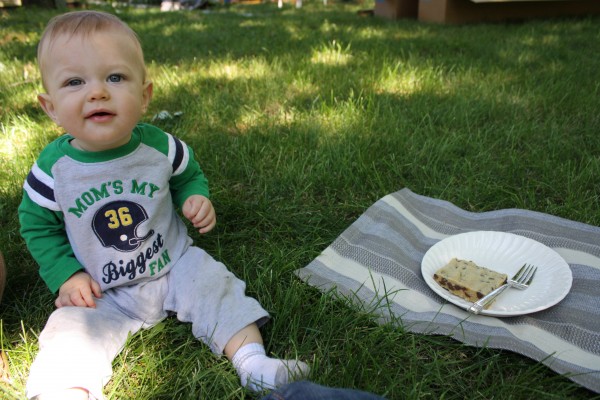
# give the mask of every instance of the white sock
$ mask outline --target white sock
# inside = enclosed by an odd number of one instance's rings
[[[267,357],[263,345],[258,343],[251,343],[241,347],[233,356],[232,362],[240,378],[242,386],[243,386],[255,392],[259,392],[268,389],[275,389],[295,380],[306,378],[309,372],[309,366],[303,362],[296,360],[282,360]]]

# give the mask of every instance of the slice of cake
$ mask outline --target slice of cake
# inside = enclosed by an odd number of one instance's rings
[[[475,302],[483,297],[506,282],[507,275],[476,265],[475,262],[453,258],[449,263],[434,273],[433,278],[438,284],[450,292],[470,302]]]

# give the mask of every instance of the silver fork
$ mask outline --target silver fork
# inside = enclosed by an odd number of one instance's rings
[[[504,284],[491,292],[473,304],[467,311],[478,314],[499,295],[505,290],[510,287],[522,290],[527,289],[531,283],[538,268],[530,264],[524,264],[518,272]]]

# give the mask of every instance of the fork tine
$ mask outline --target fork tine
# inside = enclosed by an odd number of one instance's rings
[[[530,285],[537,271],[537,267],[531,266],[532,267],[531,274],[525,284],[528,285]]]
[[[511,279],[516,281],[517,280],[518,280],[523,272],[527,265],[528,264],[524,264],[515,274]]]
[[[523,284],[529,285],[533,279],[534,276],[538,268],[530,264],[526,264],[524,265],[525,269],[521,272],[523,273],[516,279],[515,280],[520,283]]]

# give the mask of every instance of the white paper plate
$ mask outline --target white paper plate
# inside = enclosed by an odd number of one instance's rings
[[[479,265],[498,272],[504,273],[511,277],[526,263],[534,264],[539,268],[531,285],[527,290],[509,289],[499,296],[489,309],[483,310],[480,314],[500,317],[521,315],[540,311],[559,303],[568,293],[572,284],[572,275],[569,265],[560,255],[550,248],[532,239],[510,233],[490,231],[475,231],[452,236],[438,242],[427,251],[422,261],[421,270],[425,281],[433,291],[454,304],[466,310],[473,304],[443,289],[433,278],[434,273],[449,262],[453,257],[472,261]]]

